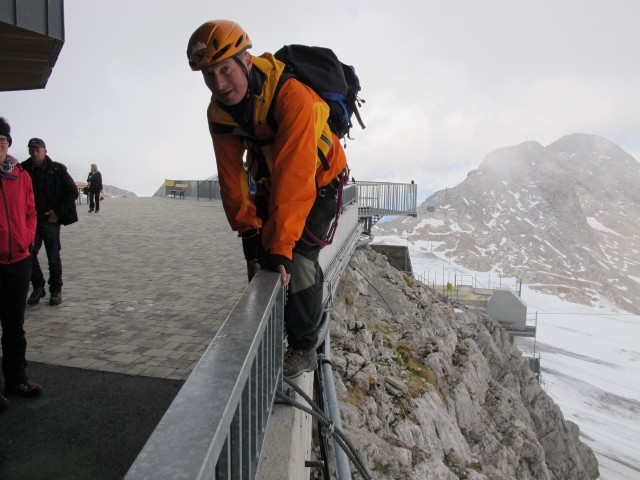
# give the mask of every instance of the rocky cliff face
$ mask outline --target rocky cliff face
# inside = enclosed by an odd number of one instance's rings
[[[486,272],[493,268],[504,276],[520,278],[534,288],[578,303],[593,304],[602,296],[627,311],[640,313],[640,179],[640,163],[613,143],[595,135],[573,134],[562,138],[546,147],[534,141],[490,152],[477,170],[470,171],[465,181],[453,188],[437,192],[419,206],[417,219],[400,219],[380,225],[375,232],[376,237],[387,235],[404,236],[415,245],[421,245],[475,271]]]
[[[341,281],[332,318],[332,351],[335,381],[341,406],[343,428],[375,479],[456,479],[581,480],[598,478],[597,462],[592,450],[580,441],[578,425],[565,421],[559,408],[540,387],[521,354],[513,345],[508,334],[484,314],[444,303],[430,290],[389,266],[385,258],[367,247],[358,249]]]

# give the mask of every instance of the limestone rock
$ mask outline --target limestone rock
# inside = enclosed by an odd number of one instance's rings
[[[382,257],[367,247],[358,250],[341,280],[332,317],[332,359],[344,430],[373,477],[377,479],[456,479],[581,480],[598,478],[597,462],[591,449],[579,440],[579,426],[564,420],[560,410],[538,384],[527,363],[500,325],[481,313],[442,303],[429,289],[391,268]]]

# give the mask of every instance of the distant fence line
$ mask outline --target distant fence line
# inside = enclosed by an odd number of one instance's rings
[[[479,276],[476,274],[464,274],[456,272],[442,271],[427,271],[422,273],[413,273],[414,278],[424,284],[430,286],[434,289],[439,288],[445,288],[449,285],[454,288],[465,286],[469,286],[473,288],[494,289],[497,287],[509,287],[520,295],[521,287],[521,281],[503,278],[498,275],[492,278],[490,274],[486,276]]]
[[[172,196],[172,192],[177,191],[182,191],[182,196],[186,197],[199,199],[218,200],[220,199],[220,188],[218,180],[186,180],[166,179],[164,185],[153,196]]]

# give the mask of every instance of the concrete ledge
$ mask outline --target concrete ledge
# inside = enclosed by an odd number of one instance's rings
[[[287,479],[306,480],[310,478],[310,471],[304,464],[310,458],[312,427],[312,416],[292,406],[284,404],[279,404],[274,406],[267,426],[257,479],[264,480],[278,480]],[[294,380],[297,384],[311,399],[313,394],[313,373],[304,373]],[[291,397],[301,404],[311,408],[299,395],[289,388]],[[287,392],[287,387],[285,383],[283,391]]]
[[[279,480],[291,478],[302,480],[308,480],[310,473],[304,462],[310,459],[311,449],[312,416],[290,405],[280,404],[273,406],[264,440],[260,464],[256,478],[260,480]],[[296,384],[309,398],[313,398],[313,372],[311,373],[304,373],[294,380]],[[312,408],[304,399],[285,384],[283,390],[296,401],[307,407]]]

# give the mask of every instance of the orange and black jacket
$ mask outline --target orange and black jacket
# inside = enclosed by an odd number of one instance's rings
[[[251,74],[252,96],[236,107],[223,107],[212,98],[208,111],[209,125],[215,151],[221,195],[225,212],[232,229],[241,232],[262,228],[262,243],[269,253],[283,255],[291,259],[293,247],[302,234],[306,219],[316,198],[317,189],[328,184],[346,168],[346,156],[338,138],[330,129],[327,123],[330,108],[314,91],[294,78],[290,78],[277,86],[285,65],[266,53],[259,57],[252,57],[253,65]],[[270,193],[268,203],[268,220],[263,225],[250,198],[247,173],[242,161],[247,152],[247,166],[252,178],[266,185]]]

